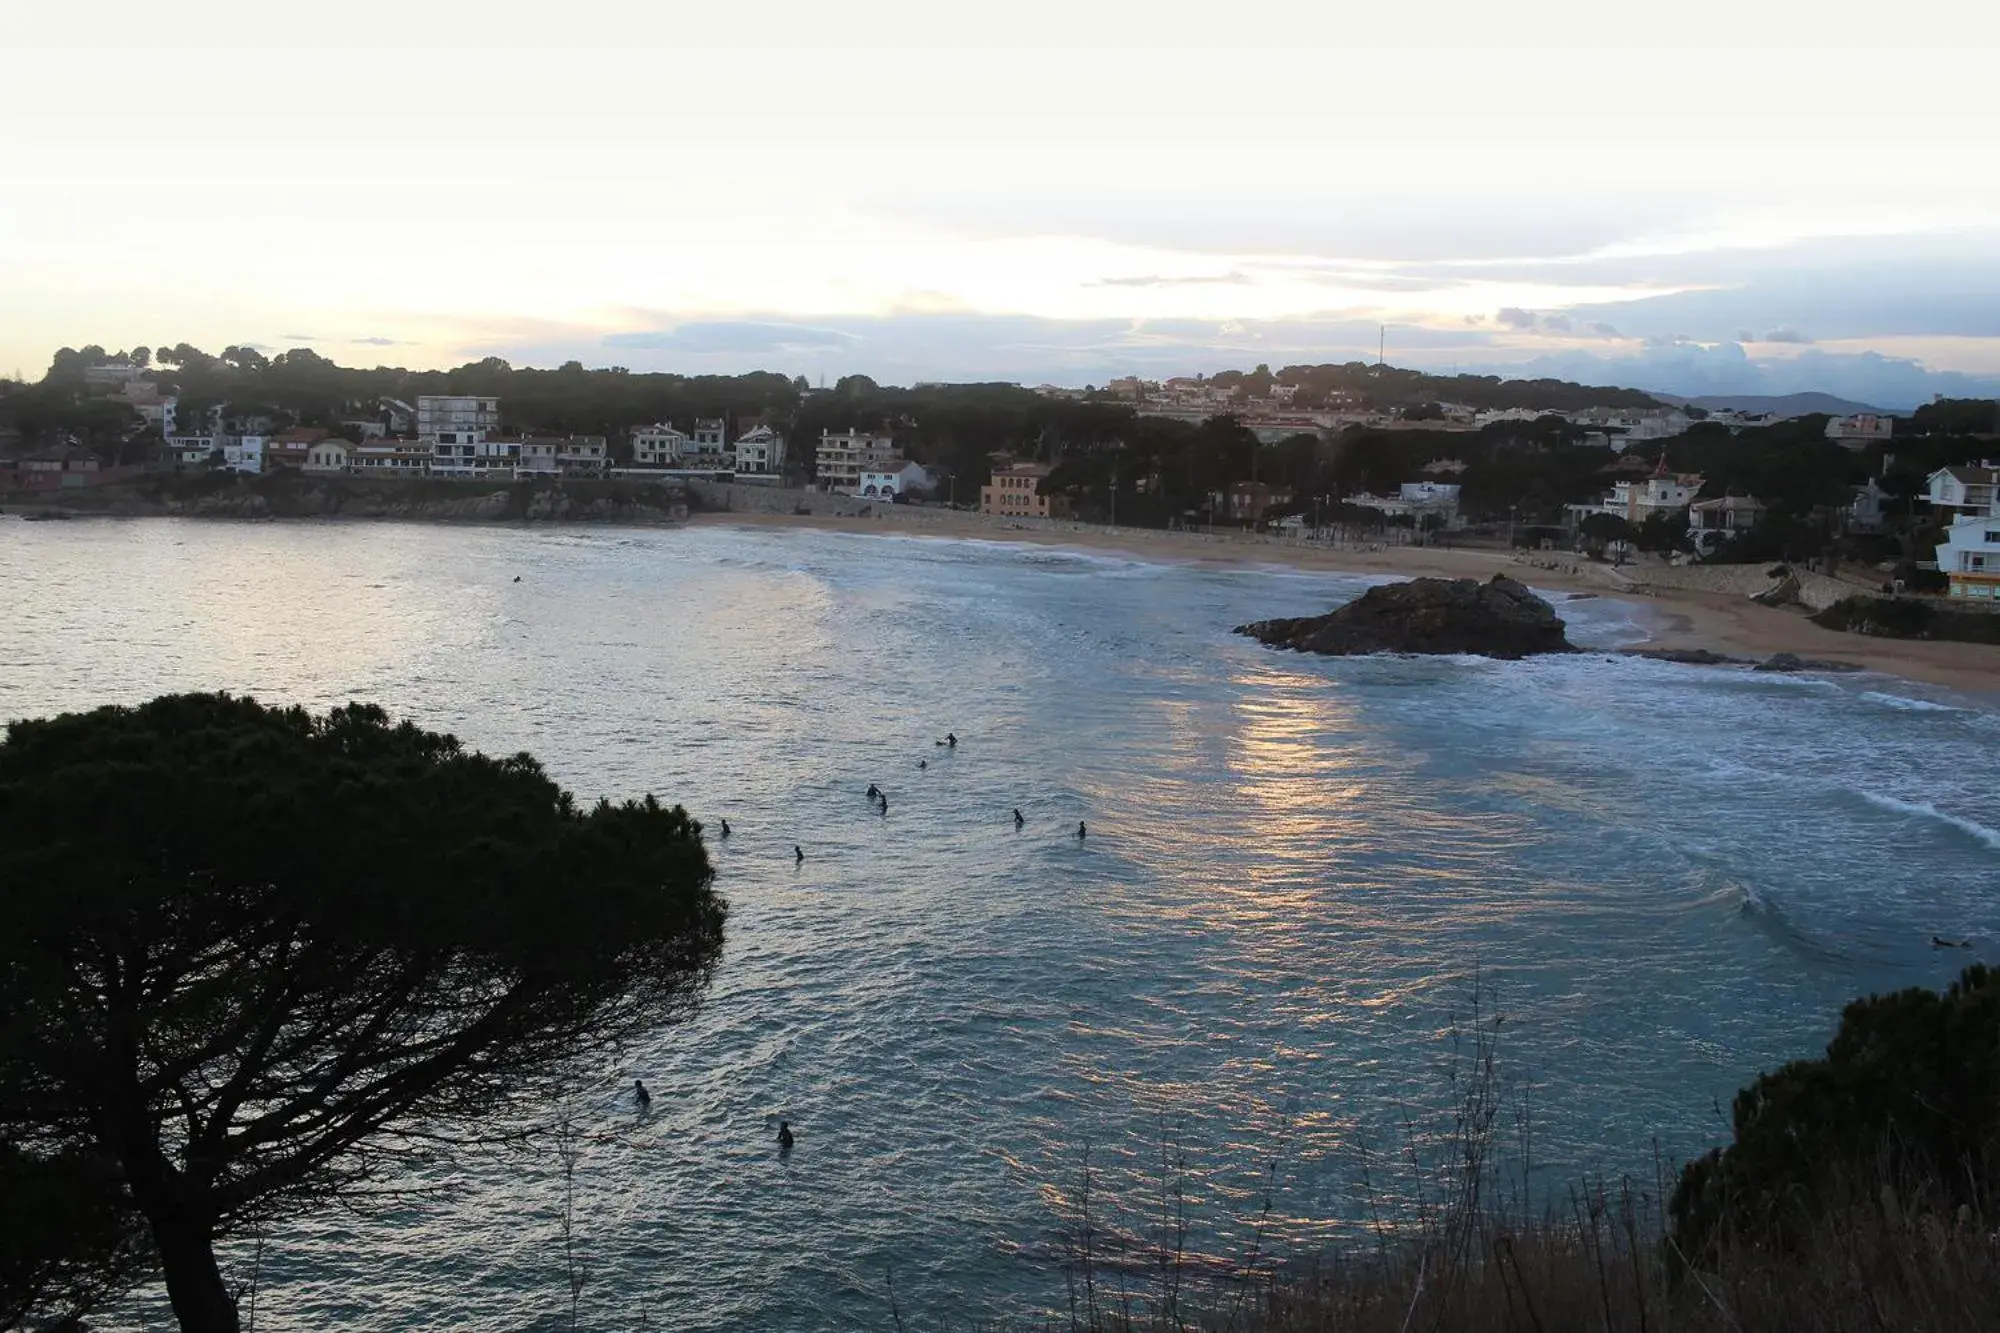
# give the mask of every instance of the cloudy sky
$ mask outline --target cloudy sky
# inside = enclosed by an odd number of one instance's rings
[[[38,374],[57,345],[309,346],[341,362],[441,366],[479,357],[668,369],[1060,382],[1373,356],[1381,327],[1397,364],[1554,374],[1686,393],[1826,390],[1891,407],[2000,387],[2000,118],[1988,90],[2000,51],[1996,8],[1952,3],[1566,2],[1247,5],[1020,0],[996,6],[755,0],[694,15],[678,5],[350,3],[331,8],[190,1],[168,8],[109,0],[91,6],[34,5],[8,20],[9,71],[0,84],[0,370]]]

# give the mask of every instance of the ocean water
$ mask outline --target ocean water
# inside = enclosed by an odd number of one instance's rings
[[[1593,655],[1531,661],[1318,659],[1271,652],[1227,632],[1242,620],[1319,611],[1360,591],[1364,580],[1270,568],[1190,566],[1024,545],[721,527],[640,531],[138,521],[32,524],[0,517],[0,720],[203,688],[318,706],[365,698],[490,751],[532,750],[579,797],[655,792],[735,831],[713,854],[732,911],[726,954],[704,1012],[605,1071],[577,1108],[585,1143],[573,1190],[585,1328],[837,1330],[919,1319],[1018,1316],[1063,1306],[1065,1240],[1087,1178],[1097,1227],[1142,1238],[1160,1206],[1163,1144],[1179,1157],[1196,1253],[1223,1266],[1247,1251],[1302,1255],[1356,1233],[1396,1185],[1398,1145],[1447,1102],[1452,1026],[1478,983],[1501,1027],[1503,1076],[1527,1097],[1541,1177],[1652,1170],[1720,1138],[1719,1109],[1750,1074],[1823,1046],[1842,1001],[1868,990],[1943,982],[1971,957],[2000,953],[2000,714],[1994,703],[1880,677],[1765,676]],[[275,1228],[230,1267],[256,1283],[258,1328],[567,1328],[561,1176],[547,1155],[465,1161],[438,1197],[369,1216],[331,1214]],[[1645,609],[1593,599],[1563,605],[1578,641],[1607,648],[1644,638]],[[157,1300],[123,1312],[125,1327],[165,1326]],[[635,1074],[655,1091],[650,1116],[625,1098]],[[1933,933],[1976,940],[1973,954],[1933,950]],[[788,1158],[773,1143],[781,1116],[799,1133]],[[862,796],[871,781],[890,796],[884,818]]]

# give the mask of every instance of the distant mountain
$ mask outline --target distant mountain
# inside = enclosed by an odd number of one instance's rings
[[[1820,392],[1803,392],[1780,396],[1758,395],[1708,395],[1689,398],[1655,391],[1653,397],[1676,406],[1692,405],[1701,409],[1767,413],[1781,419],[1820,413],[1837,416],[1846,416],[1862,413],[1886,414],[1884,409]]]

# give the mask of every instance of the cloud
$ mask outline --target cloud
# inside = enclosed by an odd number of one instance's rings
[[[300,343],[311,343],[319,340],[316,336],[296,333],[286,333],[278,336],[284,341]]]
[[[1531,329],[1536,325],[1538,318],[1535,312],[1517,307],[1502,307],[1496,312],[1495,319],[1503,326],[1515,329]]]
[[[1809,336],[1791,327],[1782,327],[1769,331],[1764,336],[1763,341],[1768,343],[1809,344],[1815,341]]]
[[[833,328],[751,321],[693,321],[662,330],[625,332],[606,335],[601,342],[606,348],[701,353],[773,353],[845,348],[858,340],[855,335]]]
[[[1571,322],[1568,316],[1558,313],[1543,316],[1542,327],[1553,332],[1561,332],[1565,333],[1571,331]]]
[[[372,336],[357,337],[350,340],[353,344],[381,347],[417,345],[411,341],[376,335]]]
[[[1598,321],[1591,321],[1584,326],[1586,331],[1608,338],[1617,338],[1621,336],[1618,329],[1609,323]]]
[[[1253,279],[1239,271],[1232,271],[1224,274],[1180,277],[1156,275],[1102,278],[1086,285],[1104,287],[1161,288],[1211,285],[1253,285]]]

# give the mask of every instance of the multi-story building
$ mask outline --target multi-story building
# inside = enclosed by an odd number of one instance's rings
[[[635,464],[642,467],[674,468],[682,466],[682,461],[689,453],[689,436],[664,422],[648,426],[634,428],[631,435]]]
[[[731,447],[735,471],[740,474],[771,475],[782,473],[784,467],[785,449],[785,437],[767,425],[760,425],[738,437]]]
[[[1226,496],[1226,511],[1231,520],[1254,524],[1262,521],[1270,510],[1287,506],[1292,502],[1292,493],[1288,488],[1276,487],[1264,482],[1242,481],[1233,484]]]
[[[1569,512],[1577,519],[1600,513],[1615,515],[1636,527],[1656,515],[1671,515],[1686,510],[1701,489],[1703,478],[1697,475],[1676,475],[1668,470],[1664,452],[1651,475],[1643,480],[1620,480],[1615,482],[1611,493],[1595,504],[1568,505]]]
[[[1053,471],[1049,465],[1033,462],[1016,462],[995,468],[990,483],[980,488],[981,513],[1018,517],[1050,518],[1054,516],[1063,503],[1062,498],[1042,495],[1037,488]]]
[[[260,435],[221,436],[221,445],[223,456],[223,466],[229,470],[244,474],[260,474],[264,471],[266,438]]]
[[[556,455],[558,471],[567,475],[592,475],[605,473],[609,462],[608,443],[603,436],[573,436],[560,442]]]
[[[415,413],[417,435],[437,444],[459,446],[478,443],[500,427],[499,399],[495,397],[471,396],[441,396],[425,395],[418,398]]]
[[[531,437],[520,439],[515,468],[516,478],[564,475],[585,475],[603,472],[607,459],[606,441],[600,436],[571,436],[567,437]]]
[[[1933,509],[1948,519],[1943,542],[1936,547],[1937,568],[1948,580],[1951,597],[2000,599],[2000,466],[1985,461],[1979,465],[1947,467],[1930,475],[1928,493]]]
[[[1976,466],[1968,465],[1953,466],[1940,469],[1927,477],[1927,497],[1934,511],[1947,523],[1969,517],[1989,517],[1993,515],[2000,490],[2000,464],[1984,462]]]
[[[1767,507],[1753,497],[1728,495],[1723,497],[1692,503],[1689,507],[1689,534],[1697,553],[1708,554],[1724,543],[1755,527],[1765,514]]]
[[[1894,417],[1872,413],[1862,413],[1846,417],[1838,417],[1828,420],[1824,436],[1848,448],[1858,450],[1874,443],[1888,443],[1892,438]]]
[[[818,483],[823,490],[846,494],[857,493],[862,472],[883,472],[893,470],[903,462],[891,436],[864,433],[851,429],[843,433],[823,432],[816,452],[815,469]]]
[[[405,476],[421,476],[428,472],[433,458],[433,446],[427,441],[396,439],[364,442],[349,449],[349,469],[359,475],[400,477]]]
[[[166,441],[166,448],[180,467],[198,467],[206,465],[222,447],[221,438],[210,434],[171,435]]]
[[[1988,599],[2000,598],[2000,516],[1961,518],[1945,529],[1945,540],[1935,548],[1938,570],[1948,578],[1950,596],[1954,597]]]
[[[465,431],[444,431],[432,446],[429,471],[432,476],[456,479],[487,479],[512,477],[519,462],[521,442],[518,438],[481,438],[468,442],[448,442],[445,437],[459,438]]]
[[[730,466],[726,443],[726,424],[724,419],[697,419],[689,436],[689,448],[692,458],[692,466],[722,469]]]

